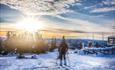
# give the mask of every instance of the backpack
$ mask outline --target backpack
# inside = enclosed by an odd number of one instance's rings
[[[67,52],[68,48],[67,44],[66,43],[62,43],[59,48],[59,49],[60,54],[65,54]]]

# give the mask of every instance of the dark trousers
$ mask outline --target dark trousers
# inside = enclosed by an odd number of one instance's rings
[[[60,57],[60,64],[62,67],[62,63],[64,59],[64,65],[67,65],[66,60],[66,55],[64,54],[60,54],[59,59]]]

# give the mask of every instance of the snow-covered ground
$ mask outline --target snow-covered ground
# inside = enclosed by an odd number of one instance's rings
[[[58,66],[59,60],[56,60],[58,53],[56,52],[49,52],[45,54],[43,54],[37,55],[37,59],[31,59],[31,56],[33,55],[26,55],[28,54],[24,55],[28,58],[24,59],[17,59],[16,56],[4,57],[0,57],[0,70],[115,70],[115,57],[103,57],[97,56],[99,57],[92,55],[79,55],[75,53],[72,52],[74,51],[69,51],[67,62],[69,66],[70,67],[60,67]]]

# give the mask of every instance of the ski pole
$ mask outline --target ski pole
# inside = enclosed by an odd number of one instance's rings
[[[67,59],[69,67],[71,64],[70,65],[69,55],[68,57],[69,52],[67,52]]]
[[[59,55],[57,51],[57,53],[56,64],[58,64],[58,59]]]

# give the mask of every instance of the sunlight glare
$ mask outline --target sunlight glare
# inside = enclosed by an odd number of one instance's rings
[[[26,30],[26,31],[30,32],[34,32],[38,30],[42,29],[46,26],[45,25],[42,21],[40,21],[34,18],[29,18],[31,17],[23,19],[20,23],[19,21],[16,26],[17,26],[17,28]]]

